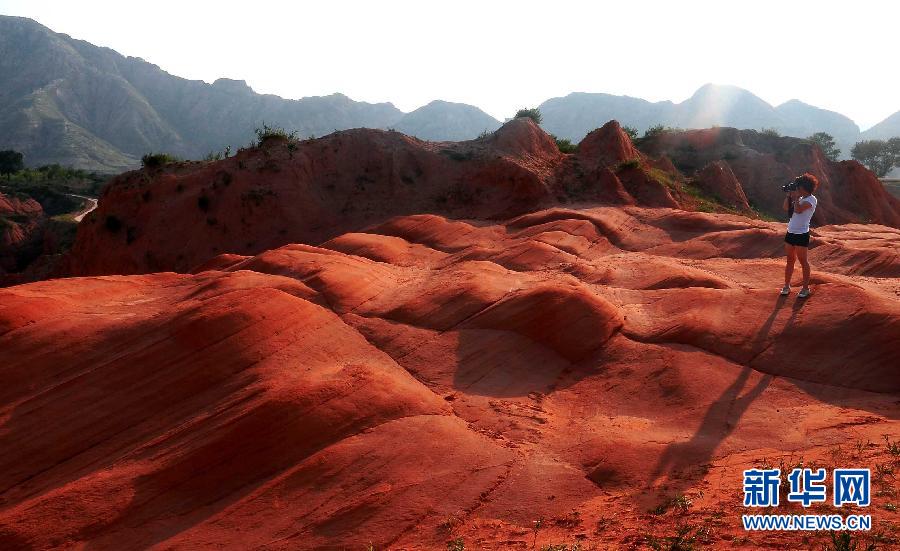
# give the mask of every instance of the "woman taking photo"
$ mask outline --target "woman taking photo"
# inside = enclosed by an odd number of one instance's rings
[[[795,260],[799,259],[802,268],[803,276],[802,287],[798,295],[799,299],[810,296],[809,284],[810,274],[810,266],[808,260],[808,248],[810,236],[810,221],[816,208],[817,200],[813,194],[819,183],[816,177],[808,172],[794,179],[795,189],[788,192],[784,202],[783,208],[791,213],[785,237],[787,260],[785,271],[785,283],[780,295],[787,296],[790,292],[790,286]]]

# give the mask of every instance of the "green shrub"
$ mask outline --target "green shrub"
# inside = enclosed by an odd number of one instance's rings
[[[779,131],[777,129],[773,128],[764,128],[760,129],[760,134],[771,137],[780,137],[781,135]]]
[[[470,160],[474,158],[474,152],[470,150],[463,152],[451,149],[442,149],[440,152],[455,161],[466,161]]]
[[[644,134],[644,138],[652,137],[656,136],[661,135],[670,131],[669,128],[661,124],[657,124],[647,129]]]
[[[651,168],[647,171],[647,175],[654,180],[664,185],[671,190],[677,190],[677,185],[673,175],[663,170],[656,168]]]
[[[538,108],[524,108],[517,111],[517,112],[514,118],[531,118],[536,124],[540,125],[542,122],[542,114]]]
[[[554,135],[551,135],[561,153],[574,153],[577,149],[577,144],[573,144],[569,139],[563,139],[559,138]]]
[[[270,126],[265,123],[264,122],[261,128],[256,128],[255,131],[257,138],[257,146],[261,146],[266,142],[270,140],[279,141],[291,141],[297,139],[297,131],[288,132],[283,127]]]
[[[617,167],[617,171],[625,170],[636,169],[640,167],[640,161],[636,157],[632,159],[626,160],[619,163]]]
[[[626,133],[632,141],[636,140],[638,137],[638,131],[636,128],[629,126],[622,126],[622,130]]]
[[[860,547],[860,542],[854,539],[853,535],[849,531],[845,531],[838,533],[831,531],[831,544],[824,547],[825,551],[873,551],[877,548],[874,542],[870,543],[865,547]]]
[[[164,153],[149,153],[142,156],[141,163],[143,168],[152,169],[157,169],[165,166],[168,164],[180,161],[180,159],[174,156]]]

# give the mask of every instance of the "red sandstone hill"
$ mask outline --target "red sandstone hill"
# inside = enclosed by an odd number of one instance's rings
[[[42,207],[38,202],[30,198],[23,199],[0,193],[0,280],[8,272],[18,271],[21,267],[21,256],[29,250],[40,246],[43,236],[43,228],[46,221]]]
[[[81,224],[74,248],[60,275],[124,274],[168,270],[185,271],[221,253],[254,254],[291,242],[314,243],[403,214],[433,213],[456,217],[498,220],[559,204],[637,205],[752,214],[751,202],[772,215],[781,209],[780,185],[792,175],[809,170],[823,178],[817,223],[875,222],[900,228],[900,202],[887,195],[876,178],[856,163],[830,163],[812,145],[770,146],[763,154],[759,134],[720,129],[672,134],[640,144],[649,156],[637,150],[615,120],[587,135],[573,156],[560,153],[552,139],[529,119],[515,119],[487,137],[466,142],[429,143],[394,132],[361,129],[334,133],[324,138],[299,142],[275,139],[219,162],[188,162],[123,174],[106,189],[98,209]],[[690,150],[696,166],[714,165],[692,175],[690,163],[678,153]],[[685,177],[668,158],[687,172]]]
[[[826,226],[813,231],[814,294],[806,301],[777,295],[783,263],[777,257],[783,225],[735,215],[695,213],[677,209],[613,206],[582,209],[553,208],[497,221],[454,220],[428,213],[396,217],[359,232],[343,233],[317,246],[290,244],[255,255],[220,255],[190,274],[165,273],[52,280],[0,290],[0,549],[199,549],[442,549],[458,537],[471,549],[520,549],[578,542],[582,549],[643,548],[674,541],[678,533],[698,547],[739,549],[821,547],[828,534],[748,533],[741,528],[741,470],[756,465],[804,462],[826,467],[896,465],[881,440],[900,436],[900,266],[898,229],[874,225]],[[900,512],[885,509],[898,482],[884,476],[873,488],[873,532],[884,542],[897,542]],[[186,181],[182,194],[196,193],[189,173],[158,174],[149,204],[169,201],[159,190]],[[552,167],[552,154],[524,159],[486,159],[480,168],[526,164]],[[112,197],[140,197],[142,187],[119,184],[104,199],[108,215]],[[413,161],[398,154],[396,187]],[[173,219],[189,252],[196,237]],[[232,200],[209,187],[212,205]],[[513,207],[497,199],[492,216]],[[389,168],[359,160],[371,173]],[[333,177],[336,191],[355,184]],[[377,134],[385,140],[408,140],[393,134]],[[360,223],[367,207],[355,204]],[[212,206],[206,216],[224,216]]]
[[[670,157],[677,168],[689,175],[697,173],[701,180],[709,171],[703,168],[710,163],[728,167],[733,173],[747,197],[761,210],[767,212],[779,212],[784,197],[780,187],[802,172],[811,172],[820,180],[821,186],[816,193],[819,201],[813,220],[813,224],[873,223],[900,227],[900,201],[887,192],[875,175],[856,161],[829,161],[817,146],[803,139],[770,135],[751,130],[739,130],[731,128],[710,128],[712,129],[665,132],[650,138],[641,139],[640,148],[651,155]],[[734,184],[729,182],[723,192],[729,194]]]

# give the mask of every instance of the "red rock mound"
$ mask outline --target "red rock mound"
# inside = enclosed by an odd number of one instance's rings
[[[46,221],[42,207],[38,202],[31,198],[22,199],[0,193],[0,285],[8,272],[17,272],[24,268],[23,262],[41,249],[43,238],[43,231]]]
[[[110,184],[101,198],[99,206],[82,224],[69,261],[62,274],[139,273],[160,270],[185,271],[221,253],[253,254],[290,242],[315,243],[398,214],[432,212],[494,219],[533,210],[551,199],[546,179],[561,155],[552,140],[530,120],[520,119],[508,123],[489,138],[457,143],[428,143],[398,133],[363,129],[338,132],[321,139],[300,142],[272,139],[256,149],[241,151],[234,157],[216,163],[181,163],[160,169],[126,173]]]
[[[696,174],[695,180],[699,187],[708,193],[712,194],[722,202],[735,209],[745,212],[751,211],[747,198],[740,183],[726,161],[713,161]]]
[[[460,537],[467,547],[526,548],[578,542],[585,547],[624,547],[674,537],[685,524],[705,527],[696,541],[755,549],[824,545],[828,534],[749,533],[739,527],[741,470],[755,465],[800,459],[826,467],[846,466],[837,443],[872,441],[854,452],[853,464],[888,465],[892,460],[880,437],[898,433],[900,381],[896,376],[900,328],[898,230],[884,226],[828,226],[812,235],[813,294],[808,300],[780,296],[782,225],[737,216],[629,206],[544,210],[494,222],[453,220],[432,214],[396,217],[356,233],[339,235],[318,246],[290,244],[255,255],[220,255],[193,272],[63,279],[0,289],[0,549],[223,547],[281,549],[440,549]],[[889,530],[900,514],[885,507],[891,496],[872,495],[879,530]],[[679,494],[685,510],[664,511]]]
[[[587,134],[578,145],[577,153],[580,158],[598,162],[604,165],[617,165],[622,162],[631,160],[642,159],[643,155],[635,148],[631,140],[617,121],[609,121],[603,126]]]

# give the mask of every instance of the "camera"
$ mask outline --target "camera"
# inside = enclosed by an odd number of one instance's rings
[[[785,192],[795,191],[799,188],[796,182],[792,181],[782,186],[782,191]]]

